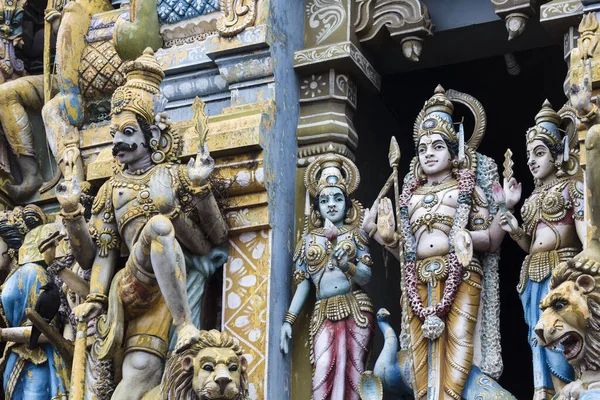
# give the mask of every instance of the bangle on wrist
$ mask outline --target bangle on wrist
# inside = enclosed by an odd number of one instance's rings
[[[355,276],[357,268],[355,264],[350,262],[348,262],[348,268],[345,272],[346,275],[350,277],[351,277]]]
[[[517,232],[510,232],[509,234],[511,238],[515,241],[520,241],[523,237],[525,233],[523,229],[520,227],[518,227],[516,231]]]
[[[83,216],[84,211],[85,211],[83,206],[79,203],[77,208],[76,210],[72,212],[68,212],[61,208],[60,214],[64,220],[66,220],[73,221],[78,219]]]
[[[591,120],[594,117],[598,110],[598,107],[593,103],[592,102],[592,107],[590,111],[587,114],[582,116],[577,113],[577,115],[582,121],[583,122],[587,122]]]
[[[207,195],[210,192],[211,186],[209,182],[199,185],[192,185],[190,188],[191,195],[203,197]]]
[[[396,233],[394,233],[394,239],[389,243],[383,243],[384,246],[392,249],[397,247],[399,243],[399,235]]]
[[[285,315],[284,318],[284,322],[286,322],[293,326],[297,319],[297,315],[288,311]]]
[[[101,303],[105,306],[106,306],[108,302],[108,298],[106,295],[99,293],[91,293],[87,295],[85,303],[86,302],[97,302]]]

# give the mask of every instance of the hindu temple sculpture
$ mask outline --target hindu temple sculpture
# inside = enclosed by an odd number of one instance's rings
[[[400,194],[396,197],[399,226],[396,233],[395,223],[390,223],[391,203],[385,198],[379,208],[377,226],[371,212],[363,226],[401,262],[403,323],[399,343],[387,321],[388,310],[378,311],[378,322],[387,338],[374,370],[386,390],[397,394],[409,392],[417,399],[474,399],[481,395],[513,398],[493,380],[501,374],[502,366],[499,330],[498,250],[504,234],[499,225],[499,215],[492,196],[492,187],[498,180],[497,167],[493,160],[476,152],[486,128],[485,113],[480,103],[471,96],[438,86],[433,96],[427,100],[414,125],[414,138],[417,155],[413,160]],[[452,117],[454,108],[453,101],[465,105],[475,114],[475,126],[471,138],[465,142],[462,122],[457,132]]]
[[[597,266],[593,272],[589,265],[580,261],[571,260],[560,264],[554,271],[550,283],[550,290],[541,302],[540,307],[543,311],[535,328],[539,344],[545,348],[560,348],[566,359],[574,369],[575,373],[574,381],[563,386],[559,392],[562,399],[596,399],[600,394],[600,277]]]
[[[2,27],[0,30],[0,84],[14,79],[25,74],[25,67],[23,61],[18,58],[15,53],[15,47],[23,47],[22,31],[23,33],[22,20],[25,12],[24,8],[26,1],[22,0],[17,1],[13,0],[4,0],[0,2],[0,23]]]
[[[0,106],[0,120],[11,148],[16,157],[22,177],[21,181],[7,187],[10,197],[19,202],[26,200],[42,187],[43,181],[36,158],[32,127],[26,109],[43,115],[48,144],[59,167],[58,174],[64,174],[65,168],[73,169],[81,182],[85,177],[79,146],[79,129],[91,119],[92,103],[111,96],[114,90],[124,82],[124,59],[138,57],[146,46],[150,46],[157,50],[161,45],[156,1],[134,2],[132,7],[115,11],[109,0],[101,0],[89,2],[55,0],[46,13],[45,50],[44,74],[22,77],[0,87],[0,95],[4,100]],[[57,42],[54,70],[50,63],[50,43],[51,29],[56,34]],[[48,189],[58,182],[60,175],[56,175],[44,189]],[[4,4],[18,2],[10,1]]]
[[[535,328],[539,344],[545,347],[559,347],[574,370],[574,380],[560,389],[560,398],[590,400],[600,397],[600,235],[597,228],[600,224],[600,202],[598,178],[600,171],[600,116],[597,96],[592,97],[591,72],[591,60],[585,59],[583,82],[571,86],[570,100],[584,129],[587,129],[585,140],[586,166],[586,188],[589,214],[586,218],[592,229],[588,230],[587,244],[584,250],[568,261],[559,265],[554,271],[549,285],[551,289],[539,305],[543,311]]]
[[[538,346],[534,329],[541,313],[539,303],[549,290],[551,273],[558,264],[571,258],[581,251],[585,239],[584,194],[580,168],[577,141],[572,118],[573,110],[567,107],[556,113],[546,99],[535,119],[536,125],[527,130],[527,163],[535,182],[535,190],[525,201],[521,209],[522,227],[510,210],[501,217],[501,225],[528,255],[524,260],[517,289],[523,305],[526,321],[529,327],[528,340],[533,353],[534,399],[549,399],[573,378],[573,371],[559,349]],[[516,203],[521,198],[521,187],[512,176],[512,170],[507,159],[508,171],[504,170],[507,181],[506,196]]]
[[[313,371],[312,392],[315,399],[358,400],[357,384],[364,369],[374,329],[374,312],[370,297],[360,288],[370,281],[372,261],[369,251],[367,233],[361,230],[362,208],[358,202],[350,200],[349,196],[357,189],[360,181],[359,171],[352,161],[340,155],[326,154],[312,162],[306,169],[304,180],[307,191],[304,232],[294,255],[295,268],[293,275],[297,288],[281,328],[280,349],[287,354],[292,333],[292,327],[309,294],[311,282],[316,288],[316,301],[310,322],[310,357]],[[311,206],[308,194],[315,200]]]
[[[204,141],[200,139],[198,156],[184,165],[177,162],[182,143],[176,132],[171,130],[168,116],[156,109],[162,104],[158,99],[164,74],[150,47],[141,56],[124,67],[127,82],[112,95],[110,129],[113,139],[113,153],[119,165],[118,170],[100,189],[94,202],[89,228],[84,219],[82,207],[79,203],[80,189],[76,174],[61,184],[57,195],[69,237],[76,238],[71,244],[75,258],[82,269],[93,270],[87,301],[74,309],[78,323],[78,333],[86,330],[86,322],[107,310],[107,314],[99,319],[92,353],[100,360],[113,358],[118,348],[123,347],[122,378],[112,399],[138,399],[160,383],[168,347],[169,330],[172,324],[178,337],[174,351],[181,352],[200,340],[200,334],[192,320],[186,289],[186,273],[185,256],[196,257],[208,253],[212,246],[225,242],[227,235],[227,226],[212,192],[209,178],[214,168],[214,162]],[[122,247],[127,250],[128,257],[124,268],[116,272]],[[73,369],[78,368],[78,344],[76,339]],[[76,384],[72,390],[80,391]]]
[[[51,314],[54,308],[58,311],[57,288],[43,266],[36,263],[19,264],[18,253],[26,234],[32,229],[45,223],[46,217],[39,207],[31,204],[24,207],[17,207],[13,210],[0,212],[0,261],[2,269],[11,271],[1,288],[1,315],[7,328],[17,330],[7,343],[0,364],[3,374],[3,385],[5,394],[7,399],[24,400],[32,398],[43,399],[65,398],[69,389],[69,377],[66,364],[61,355],[47,340],[30,339],[30,335],[23,334],[22,327],[28,326],[28,331],[32,329],[26,313],[27,309],[36,309],[44,315],[43,305]],[[58,328],[60,324],[57,317],[46,315],[49,321]]]
[[[20,202],[28,198],[41,186],[43,182],[35,152],[32,128],[25,107],[40,113],[44,103],[44,77],[40,75],[27,75],[23,61],[15,57],[15,48],[23,45],[22,37],[23,28],[21,24],[25,12],[23,8],[25,2],[19,1],[5,0],[0,3],[1,14],[0,18],[3,28],[0,32],[0,39],[2,43],[0,50],[0,96],[3,100],[0,104],[0,121],[3,132],[18,164],[21,181],[6,186],[6,190],[14,201]],[[61,5],[57,5],[54,13],[48,13],[48,18],[53,20],[56,25],[61,18],[57,18],[62,7],[62,2],[58,0]],[[47,37],[48,47],[47,59],[50,60],[50,30]],[[10,163],[7,163],[6,169],[10,169]],[[10,175],[15,176],[14,170]]]
[[[248,394],[247,371],[247,362],[238,343],[225,332],[214,330],[207,331],[201,330],[199,336],[199,340],[188,349],[174,355],[167,361],[161,384],[145,395],[142,400],[176,400],[181,399],[198,400],[202,399],[211,400],[246,400]]]

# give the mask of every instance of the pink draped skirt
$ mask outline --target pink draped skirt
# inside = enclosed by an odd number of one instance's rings
[[[313,400],[360,400],[358,392],[358,383],[361,375],[364,371],[365,364],[367,360],[374,329],[373,324],[374,318],[372,314],[364,312],[363,314],[369,321],[368,326],[364,328],[359,327],[351,316],[340,321],[325,320],[313,339],[313,353],[314,357],[312,386]]]

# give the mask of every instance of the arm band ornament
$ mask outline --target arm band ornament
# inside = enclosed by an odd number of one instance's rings
[[[291,326],[293,326],[297,319],[297,315],[292,313],[288,311],[288,313],[287,311],[284,318],[284,322],[288,322]]]
[[[109,250],[116,249],[119,243],[117,233],[113,229],[105,228],[95,235],[96,241],[98,248],[98,255],[101,257],[107,257]]]
[[[476,214],[472,216],[471,215],[470,220],[471,230],[475,231],[484,230],[488,229],[490,226],[493,218],[492,216],[488,216],[487,218],[480,214]]]
[[[299,269],[295,269],[293,273],[294,282],[296,285],[305,280],[309,278],[309,274],[305,271]]]
[[[85,302],[89,303],[90,302],[97,302],[102,303],[105,307],[108,303],[108,298],[106,295],[99,293],[90,293],[86,298]]]
[[[357,262],[360,262],[369,267],[373,265],[373,261],[371,255],[367,253],[365,253],[360,255],[356,258]]]
[[[509,233],[509,234],[512,239],[517,242],[521,240],[523,237],[525,233],[523,229],[524,228],[518,227],[516,232],[512,233],[513,232]]]

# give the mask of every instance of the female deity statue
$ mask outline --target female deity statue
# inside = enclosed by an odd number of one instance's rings
[[[374,313],[370,297],[360,288],[370,281],[372,260],[369,253],[368,236],[360,227],[362,208],[358,202],[350,200],[348,196],[357,189],[360,179],[356,166],[348,159],[340,155],[329,154],[319,158],[308,166],[304,180],[307,190],[315,198],[312,212],[307,212],[304,233],[294,256],[296,268],[293,274],[297,288],[281,329],[281,350],[287,355],[293,325],[310,291],[310,281],[315,285],[317,298],[310,324],[310,357],[313,371],[312,388],[313,399],[358,400],[357,384],[364,368],[373,334]]]
[[[529,253],[524,260],[517,289],[520,295],[524,310],[526,321],[529,327],[528,338],[533,354],[535,399],[550,399],[567,383],[573,379],[573,371],[562,353],[561,349],[544,348],[538,345],[534,330],[541,313],[539,303],[549,291],[551,273],[558,264],[571,258],[580,252],[585,241],[584,200],[583,186],[578,162],[577,141],[573,125],[569,135],[562,136],[560,125],[568,121],[569,109],[560,112],[564,118],[553,110],[549,102],[545,101],[542,108],[535,118],[536,124],[526,132],[528,165],[535,182],[535,190],[525,201],[521,211],[523,226],[519,226],[516,218],[509,212],[501,220],[501,226],[522,249]],[[514,197],[514,204],[520,199],[521,193],[520,186],[513,177],[506,191],[506,197]]]
[[[384,230],[382,224],[375,238],[402,262],[402,297],[403,319],[399,357],[390,358],[388,349],[384,348],[375,366],[375,372],[382,381],[384,389],[393,392],[401,380],[404,386],[411,386],[415,399],[472,399],[493,396],[498,399],[513,398],[490,378],[498,378],[502,370],[498,317],[499,306],[497,252],[505,233],[494,222],[498,218],[492,196],[492,185],[498,181],[497,168],[493,160],[475,151],[487,127],[485,113],[480,103],[471,96],[455,91],[447,91],[438,85],[433,96],[426,102],[415,123],[414,136],[417,155],[413,160],[399,197],[399,236],[389,229]],[[454,108],[453,101],[467,105],[475,114],[475,128],[472,137],[465,143],[462,123],[456,131],[452,118]],[[365,230],[372,231],[375,225],[370,211],[364,225]],[[388,313],[381,309],[378,315],[381,328]],[[385,214],[379,206],[380,223]],[[392,360],[393,365],[383,365],[386,361]],[[397,349],[397,344],[388,348]]]
[[[6,327],[20,327],[28,324],[26,308],[34,309],[42,293],[51,286],[51,279],[42,266],[31,263],[19,265],[17,254],[28,231],[45,223],[45,215],[37,206],[29,205],[22,208],[17,206],[13,211],[0,211],[0,268],[10,271],[8,276],[1,288],[1,315]],[[8,342],[0,363],[0,368],[3,372],[3,381],[6,398],[16,400],[48,400],[66,398],[69,385],[66,365],[60,355],[52,345],[40,342],[32,348],[30,342],[24,343]]]

